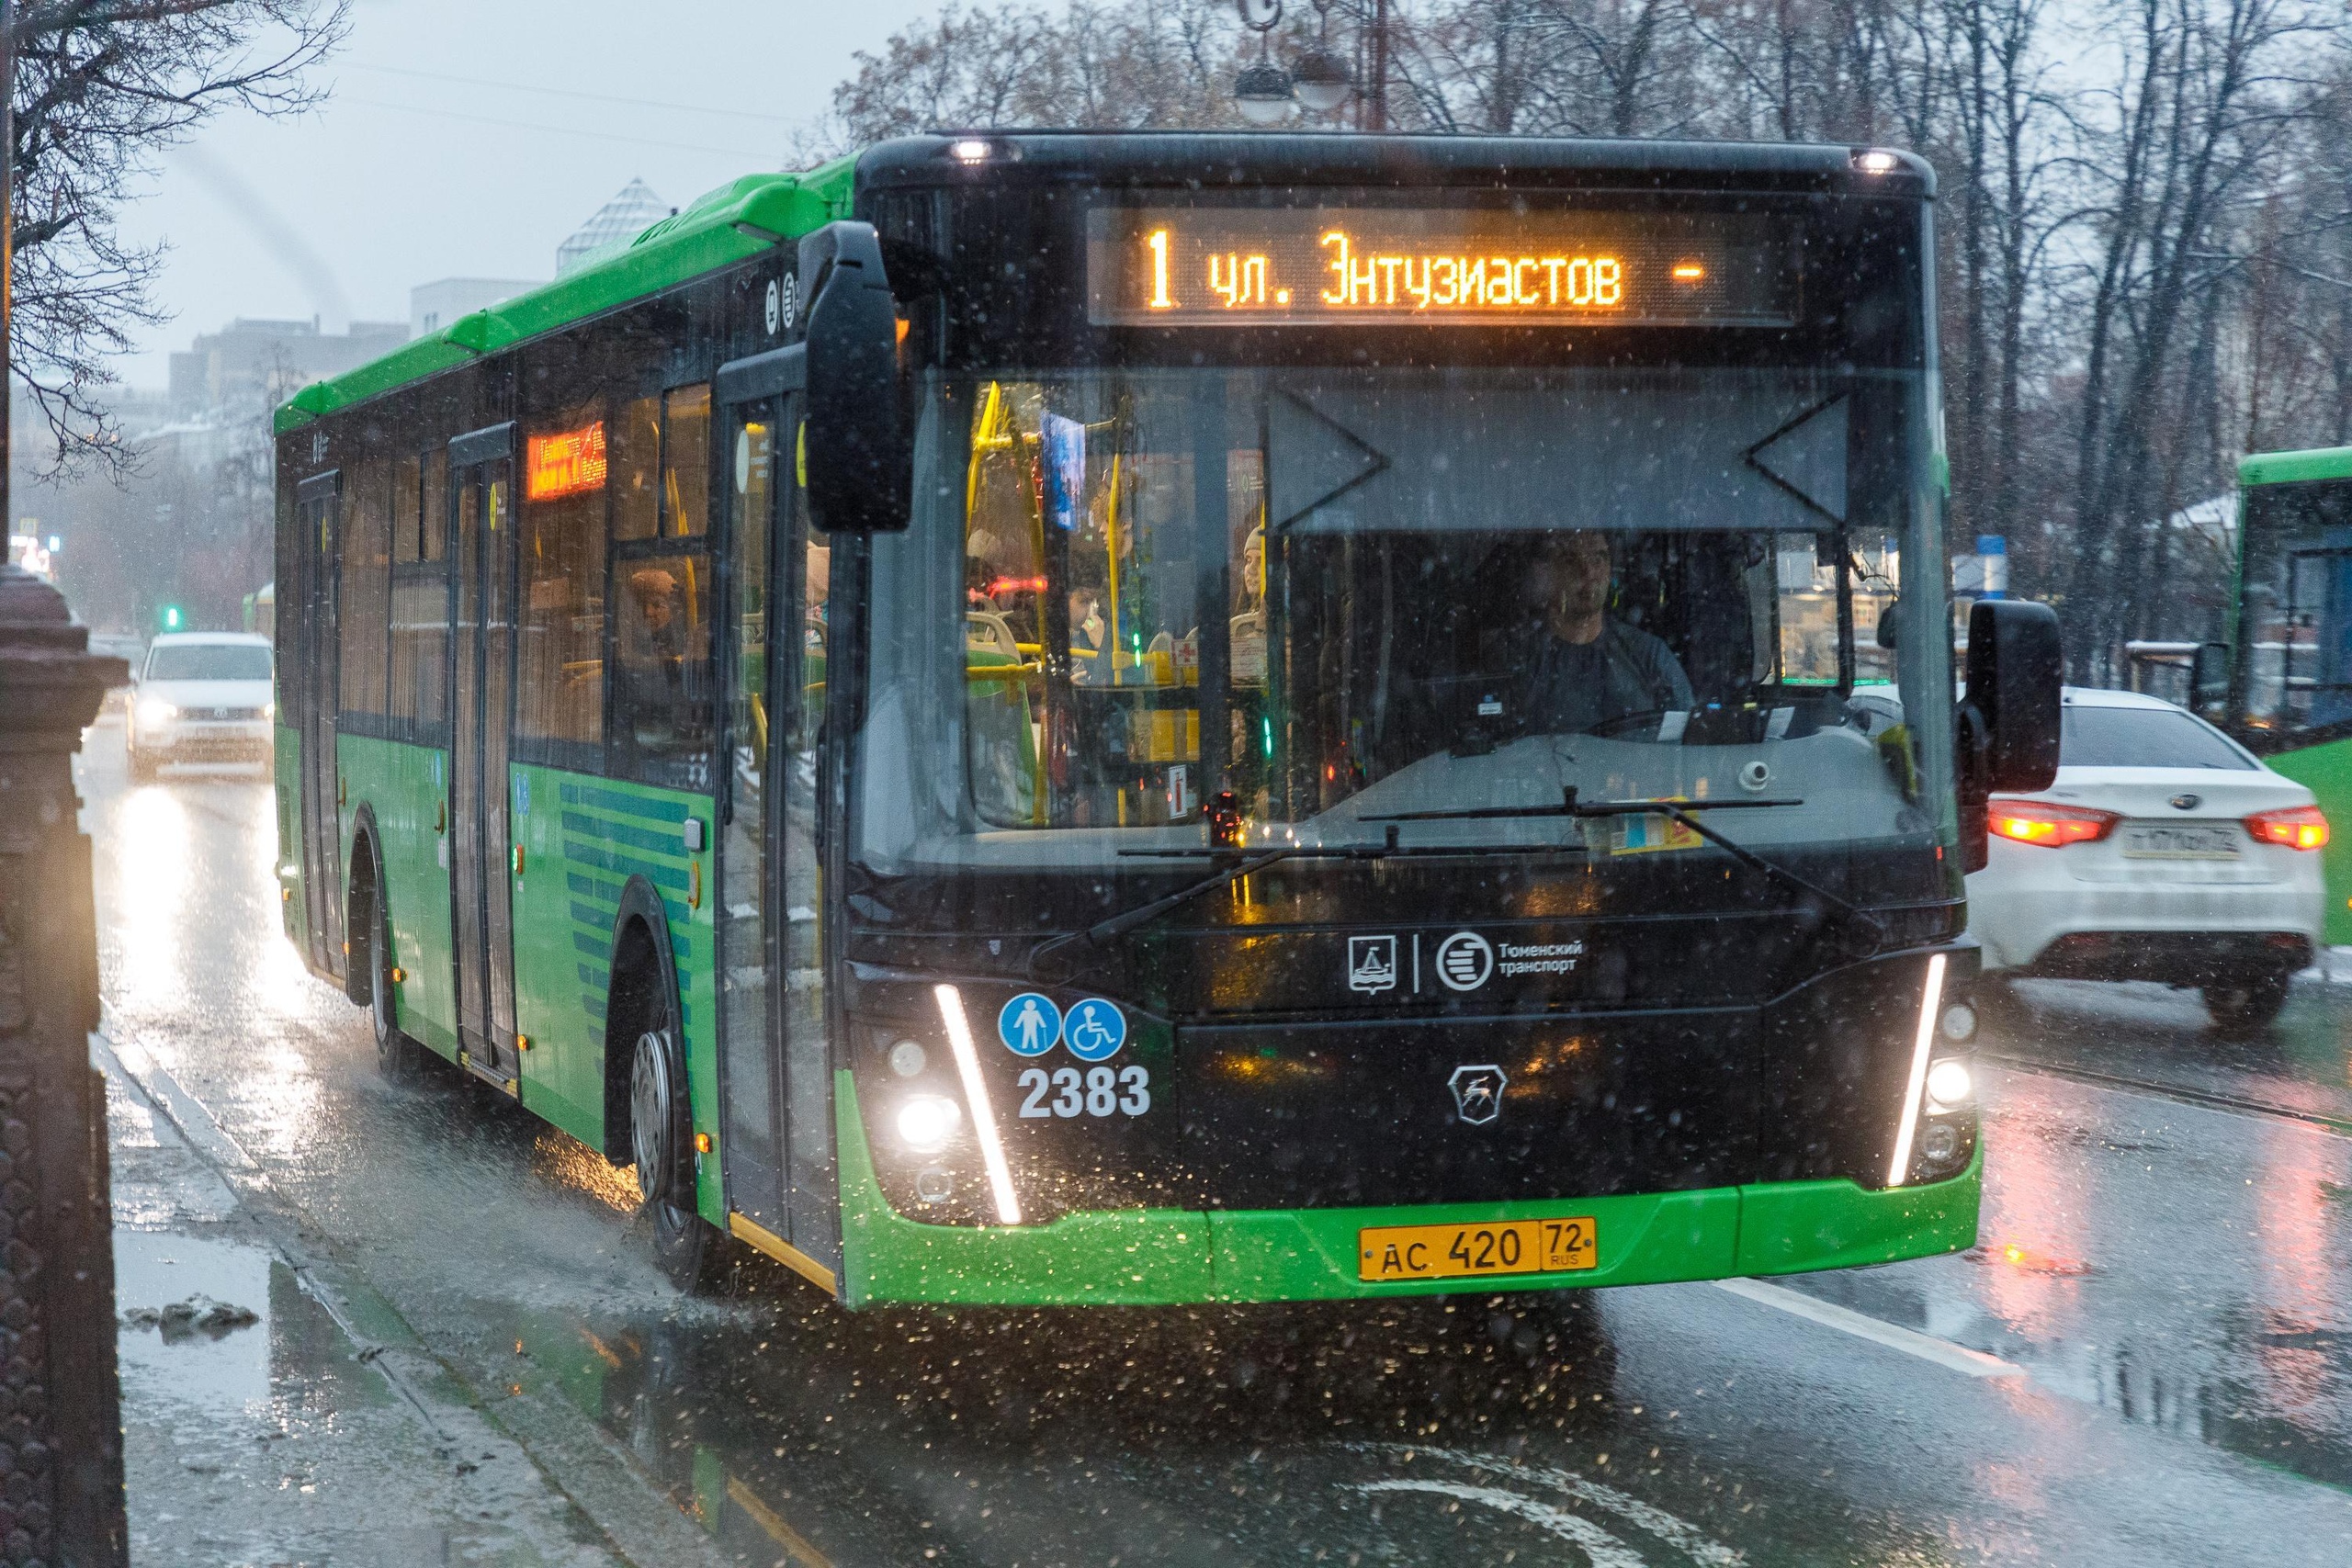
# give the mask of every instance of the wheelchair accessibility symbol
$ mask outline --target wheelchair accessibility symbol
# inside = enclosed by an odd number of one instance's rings
[[[1090,998],[1071,1007],[1064,1021],[1063,1039],[1071,1054],[1082,1061],[1102,1062],[1117,1053],[1123,1044],[1127,1028],[1122,1012],[1114,1004],[1101,998]]]
[[[1039,1056],[1050,1051],[1060,1037],[1063,1021],[1061,1013],[1051,999],[1036,992],[1015,995],[1001,1010],[997,1025],[1001,1042],[1014,1054],[1026,1057]]]

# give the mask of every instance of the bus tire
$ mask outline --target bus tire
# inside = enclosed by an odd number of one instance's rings
[[[2228,1034],[2247,1034],[2262,1031],[2277,1018],[2289,998],[2292,978],[2283,971],[2243,976],[2200,987],[2200,994],[2217,1030]]]
[[[690,1098],[675,1005],[665,1001],[658,1026],[640,1032],[631,1057],[628,1094],[630,1145],[644,1216],[649,1224],[656,1261],[673,1283],[690,1295],[717,1292],[729,1272],[728,1239],[696,1213],[695,1152]]]
[[[379,874],[369,903],[367,951],[372,1026],[379,1073],[390,1082],[409,1082],[417,1077],[423,1066],[423,1045],[398,1027],[389,925],[388,903]]]

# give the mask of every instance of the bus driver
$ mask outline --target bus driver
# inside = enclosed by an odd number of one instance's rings
[[[1601,531],[1573,529],[1550,534],[1541,548],[1533,576],[1545,615],[1530,657],[1519,663],[1527,672],[1520,716],[1525,733],[1547,734],[1584,732],[1637,714],[1691,709],[1693,694],[1680,662],[1660,638],[1607,614],[1614,567],[1609,539]]]

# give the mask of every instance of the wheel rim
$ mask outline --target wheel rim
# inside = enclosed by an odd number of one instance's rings
[[[385,922],[379,903],[375,906],[370,929],[370,985],[375,1038],[380,1058],[389,1053],[391,1036],[385,934]]]
[[[641,1200],[649,1203],[666,1199],[666,1175],[670,1163],[670,1089],[665,1039],[660,1032],[648,1032],[639,1037],[633,1063],[631,1087],[631,1144]]]

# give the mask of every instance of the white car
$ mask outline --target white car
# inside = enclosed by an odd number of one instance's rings
[[[1981,943],[1986,974],[2098,980],[2145,980],[2199,989],[2217,1025],[2245,1030],[2268,1023],[2286,1001],[2290,976],[2310,964],[2322,931],[2324,891],[2320,853],[2330,830],[2309,789],[2266,768],[2255,756],[2185,709],[2153,697],[2120,691],[2072,688],[2064,691],[2061,764],[2051,788],[2032,795],[1995,796],[1988,811],[1989,864],[1966,879],[1971,931]]]
[[[246,634],[187,633],[158,636],[149,647],[130,707],[127,742],[130,777],[139,783],[152,780],[162,764],[179,761],[266,761],[272,754],[272,649],[268,639]]]

